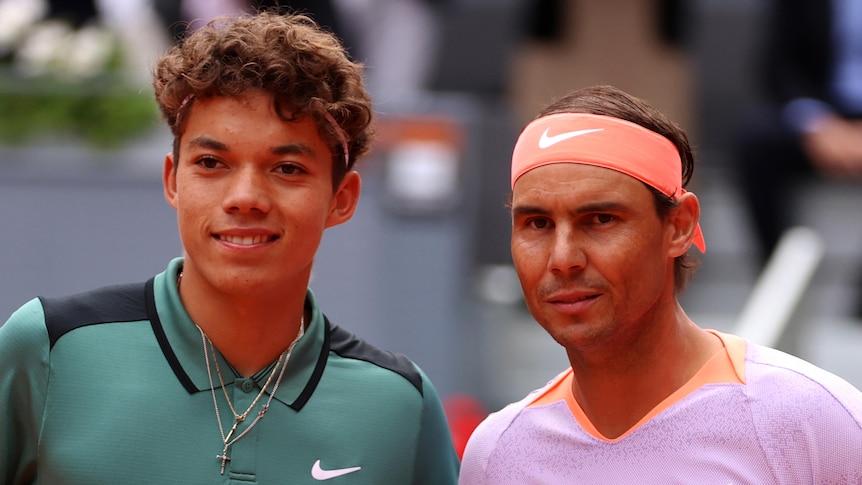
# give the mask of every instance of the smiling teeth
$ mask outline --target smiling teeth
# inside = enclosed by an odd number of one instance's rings
[[[269,240],[269,236],[221,236],[221,239],[225,241],[233,244],[244,245],[252,245],[259,244],[265,242]]]

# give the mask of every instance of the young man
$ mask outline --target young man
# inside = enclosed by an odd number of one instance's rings
[[[379,350],[326,320],[307,285],[323,230],[351,219],[359,197],[360,177],[351,167],[368,148],[372,107],[363,85],[361,67],[349,60],[337,40],[305,17],[263,12],[253,16],[215,20],[174,47],[157,63],[154,79],[155,97],[174,135],[174,148],[165,158],[163,174],[166,201],[177,210],[184,255],[146,283],[107,288],[65,298],[37,298],[23,305],[0,329],[0,480],[4,483],[314,483],[455,483],[459,465],[436,391],[422,371],[404,357]]]
[[[488,417],[471,437],[463,458],[460,484],[549,483],[843,483],[862,483],[862,394],[845,381],[794,357],[726,334],[699,328],[685,313],[677,299],[693,266],[687,252],[691,245],[706,250],[698,222],[700,209],[697,197],[684,189],[692,175],[693,158],[685,133],[649,105],[612,87],[602,86],[578,90],[550,105],[521,133],[512,157],[512,255],[531,314],[566,351],[571,367],[522,400]]]

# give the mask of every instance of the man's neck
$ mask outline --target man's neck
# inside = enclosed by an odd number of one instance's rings
[[[691,379],[715,353],[721,349],[721,342],[717,337],[697,327],[686,317],[657,339],[642,345],[637,340],[628,348],[602,349],[603,357],[593,356],[586,359],[570,354],[570,360],[574,371],[573,394],[586,415],[601,434],[610,439],[617,438],[633,427],[652,410]],[[627,359],[622,356],[633,356]]]
[[[243,376],[252,375],[276,360],[294,340],[299,331],[301,319],[308,323],[310,315],[304,316],[306,291],[305,287],[274,292],[259,292],[243,295],[210,295],[202,285],[183,284],[180,288],[180,294],[187,312],[228,362]]]

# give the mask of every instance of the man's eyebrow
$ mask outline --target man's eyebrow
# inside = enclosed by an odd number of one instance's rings
[[[282,155],[287,154],[303,155],[313,157],[316,155],[315,150],[309,145],[302,143],[290,143],[292,144],[281,145],[273,147],[270,151],[274,154]]]
[[[517,205],[510,208],[513,216],[542,215],[550,213],[548,210],[538,206],[526,205]]]
[[[575,215],[587,213],[606,212],[616,212],[628,210],[630,206],[616,201],[603,201],[601,202],[588,203],[574,208],[568,211],[570,214]],[[519,205],[511,207],[512,216],[539,215],[546,215],[551,213],[551,211],[540,206],[530,205]]]
[[[291,154],[309,156],[313,157],[316,153],[312,147],[303,143],[292,143],[290,144],[280,145],[270,148],[271,153],[278,155]],[[206,135],[201,135],[190,140],[189,143],[191,146],[210,149],[218,151],[230,151],[228,145]]]
[[[588,203],[577,208],[574,212],[577,213],[610,212],[617,212],[627,210],[629,210],[629,205],[615,201],[604,201],[602,202]]]
[[[215,150],[220,151],[228,151],[228,147],[225,144],[205,135],[201,135],[190,140],[189,144],[194,147],[206,148]]]

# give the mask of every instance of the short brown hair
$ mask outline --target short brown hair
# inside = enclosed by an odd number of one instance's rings
[[[541,110],[537,118],[559,113],[585,113],[615,117],[640,125],[667,138],[678,150],[682,166],[682,186],[686,187],[690,181],[694,171],[694,156],[685,131],[674,122],[645,101],[612,86],[598,85],[576,90],[556,100]],[[694,255],[688,253],[676,258],[674,268],[676,293],[681,294],[700,262]],[[663,217],[676,207],[678,203],[647,184],[654,196],[655,204],[659,216]]]
[[[345,174],[361,156],[368,152],[372,136],[372,99],[363,86],[362,64],[350,60],[340,41],[331,33],[322,29],[309,17],[297,14],[282,14],[275,10],[264,10],[251,15],[217,18],[179,41],[157,63],[154,70],[153,85],[158,106],[174,137],[174,154],[178,156],[179,141],[184,129],[184,115],[195,99],[217,96],[238,96],[250,90],[261,89],[273,95],[276,112],[287,122],[307,115],[315,120],[319,131],[333,154],[333,186],[337,186]],[[326,118],[326,113],[334,119],[347,138],[349,162],[345,164],[342,143],[336,128]]]

